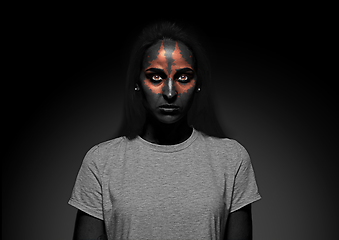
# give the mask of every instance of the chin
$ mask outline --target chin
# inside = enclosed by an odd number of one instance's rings
[[[181,119],[182,119],[182,116],[174,115],[159,115],[161,116],[157,116],[158,121],[162,122],[160,123],[169,124],[173,124],[177,122]]]

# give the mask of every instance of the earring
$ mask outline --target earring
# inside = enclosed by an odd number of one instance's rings
[[[200,86],[199,88],[198,86],[197,92],[200,92],[201,90]]]
[[[140,90],[138,85],[135,85],[137,86],[133,89],[136,91],[139,91]]]

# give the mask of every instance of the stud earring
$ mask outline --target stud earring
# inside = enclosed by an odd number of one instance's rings
[[[133,89],[136,91],[139,91],[140,90],[138,85],[135,85],[137,86]]]
[[[197,92],[200,92],[201,90],[200,86],[199,88],[198,86]]]

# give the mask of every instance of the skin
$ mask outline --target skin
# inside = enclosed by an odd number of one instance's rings
[[[162,40],[153,45],[146,51],[142,66],[142,70],[140,74],[140,89],[143,94],[144,104],[147,110],[147,119],[141,137],[151,142],[159,144],[175,144],[184,141],[189,137],[192,130],[187,124],[187,113],[192,103],[194,97],[197,79],[194,69],[193,53],[183,43],[171,40]],[[165,104],[172,104],[178,107],[177,111],[173,112],[164,112],[160,107]]]
[[[85,213],[80,210],[78,210],[76,218],[75,226],[74,231],[73,240],[107,240],[107,234],[106,236],[104,221],[103,221]]]
[[[229,214],[226,226],[224,240],[251,240],[253,239],[252,232],[252,219],[251,208],[251,204],[249,204]]]

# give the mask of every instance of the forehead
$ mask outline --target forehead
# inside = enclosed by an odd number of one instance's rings
[[[194,63],[193,56],[193,54],[185,44],[179,41],[169,40],[171,39],[164,39],[166,40],[161,40],[156,43],[147,49],[144,56],[143,63],[144,67],[147,67],[148,64],[154,60],[158,62],[165,62],[169,64],[171,64],[173,59],[183,59],[187,63],[193,67]]]

